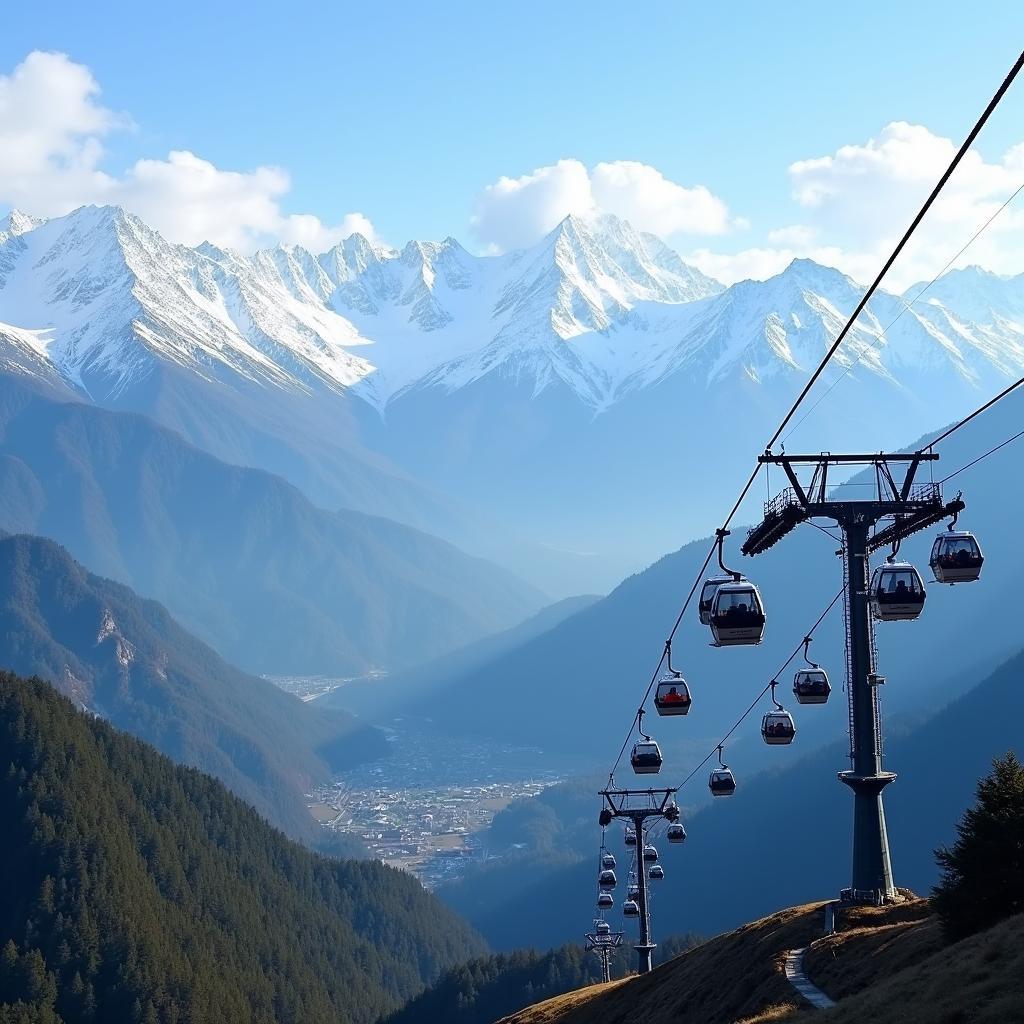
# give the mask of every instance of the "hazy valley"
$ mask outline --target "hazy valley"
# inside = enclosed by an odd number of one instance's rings
[[[868,288],[835,266],[875,266],[874,255],[784,241],[828,231],[793,223],[762,238],[788,257],[749,278],[735,269],[767,254],[669,245],[685,233],[650,226],[657,196],[704,210],[709,237],[749,231],[750,223],[701,186],[689,190],[632,160],[586,166],[570,159],[484,188],[468,226],[476,239],[385,243],[364,214],[346,213],[339,228],[277,206],[288,175],[270,166],[230,179],[184,150],[168,162],[200,175],[205,203],[242,184],[263,225],[256,229],[227,204],[206,241],[135,197],[160,167],[140,162],[120,184],[100,169],[101,142],[120,123],[90,85],[82,101],[101,127],[65,130],[44,162],[16,180],[83,171],[88,199],[18,210],[9,167],[32,151],[8,128],[68,107],[59,93],[35,107],[19,98],[26,69],[0,81],[0,365],[0,814],[5,890],[0,896],[0,1024],[207,1024],[554,1024],[603,1020],[760,1022],[891,1018],[897,1004],[949,1021],[1017,1019],[1024,772],[1019,763],[1024,649],[1018,593],[1024,558],[1016,541],[1024,391],[1024,273],[981,240],[978,266],[960,257],[1010,206],[1019,145],[996,171],[971,149],[987,222],[931,279]],[[827,208],[838,185],[800,177],[849,172],[850,149],[788,166],[803,212]],[[868,523],[898,536],[858,563],[850,537]],[[865,181],[907,125],[895,124],[847,178]],[[797,670],[827,671],[826,701],[797,702]],[[779,531],[755,558],[740,553],[762,516]],[[959,961],[971,968],[954,1001],[934,979]],[[497,216],[534,194],[548,197],[542,217]],[[733,771],[735,795],[716,800],[708,773]],[[591,200],[569,202],[567,178],[582,169]],[[635,175],[645,182],[634,203],[606,201]],[[712,540],[761,453],[773,461],[755,475]],[[718,588],[699,619],[696,596],[709,576]],[[933,180],[919,153],[899,164]],[[943,562],[939,533],[964,549]],[[906,577],[888,592],[871,570]],[[938,249],[963,242],[957,220]],[[768,731],[766,711],[792,728]]]

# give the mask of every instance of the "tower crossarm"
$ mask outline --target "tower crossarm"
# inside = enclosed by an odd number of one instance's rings
[[[939,507],[924,508],[911,515],[903,513],[892,524],[877,532],[869,541],[868,550],[873,551],[888,546],[947,518],[954,517],[965,509],[965,502],[959,497]]]

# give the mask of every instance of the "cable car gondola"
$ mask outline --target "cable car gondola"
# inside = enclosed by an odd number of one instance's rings
[[[610,935],[611,931],[611,927],[609,923],[605,921],[599,921],[596,925],[595,930],[596,934],[602,936]]]
[[[791,744],[795,736],[796,728],[792,715],[775,699],[775,689],[777,684],[774,680],[771,684],[771,697],[776,709],[765,714],[762,721],[762,736],[765,742],[770,745],[786,745]]]
[[[663,677],[658,682],[654,700],[655,708],[659,716],[685,716],[690,709],[692,701],[689,689],[681,674],[675,673]]]
[[[976,581],[980,578],[984,557],[976,538],[968,531],[953,531],[953,522],[946,531],[938,535],[933,544],[929,563],[936,581],[951,584]]]
[[[699,616],[700,621],[703,625],[710,626],[713,601],[717,589],[722,585],[733,581],[733,576],[724,576],[720,577],[713,577],[706,580],[702,588],[698,606]]]
[[[705,584],[702,597],[714,586],[707,618],[712,631],[715,646],[752,645],[759,644],[763,637],[765,621],[764,606],[757,587],[737,572],[730,570],[723,562],[723,542],[729,531],[723,529],[717,532],[717,545],[719,566],[724,573],[729,573],[730,579],[711,578]]]
[[[719,757],[720,767],[711,771],[709,778],[709,788],[713,797],[730,797],[736,792],[736,781],[733,774],[722,758],[722,748],[720,744],[717,751]]]
[[[633,829],[626,827],[624,834],[624,842],[627,847],[637,845],[637,840],[635,831]]]
[[[643,861],[652,863],[657,862],[659,854],[656,848],[652,845],[646,845],[643,850]]]
[[[602,870],[599,875],[599,886],[604,889],[613,889],[617,884],[617,878],[614,871],[610,870]]]
[[[656,864],[649,869],[648,876],[650,880],[662,880],[665,876],[665,872],[661,865]]]
[[[637,903],[633,900],[628,900],[623,903],[622,911],[624,917],[633,918],[639,917],[639,908]]]
[[[597,904],[598,909],[605,910],[612,908],[614,904],[614,899],[610,892],[603,891],[598,895]]]
[[[636,774],[655,774],[659,772],[663,762],[659,744],[648,736],[644,735],[642,739],[636,742],[633,748],[631,756],[631,763],[633,770]]]
[[[639,886],[633,882],[627,889],[627,900],[635,900],[639,895]]]
[[[889,560],[876,569],[871,580],[870,591],[871,606],[875,617],[883,621],[910,620],[918,618],[923,608],[926,596],[924,583],[915,567],[911,563]]]
[[[798,703],[803,704],[825,704],[828,700],[831,690],[826,671],[819,668],[813,669],[801,669],[797,671],[794,678],[793,691]]]
[[[764,608],[757,587],[749,581],[741,579],[718,587],[713,601],[710,625],[716,646],[751,645],[759,644],[763,637],[765,622]]]
[[[667,828],[666,835],[669,842],[675,844],[683,843],[686,838],[685,828],[680,824],[672,824]]]
[[[798,669],[794,675],[793,692],[799,704],[825,704],[828,700],[831,690],[827,674],[820,666],[810,660],[807,652],[812,637],[804,637],[804,655],[809,667]]]
[[[603,869],[614,869],[616,866],[616,858],[609,852],[605,852],[602,856],[601,864]]]

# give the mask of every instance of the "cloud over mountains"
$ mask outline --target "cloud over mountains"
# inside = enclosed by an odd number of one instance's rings
[[[470,225],[482,252],[493,254],[531,247],[569,214],[592,219],[608,213],[671,242],[693,266],[727,284],[746,278],[763,280],[778,273],[795,258],[806,257],[837,268],[859,280],[870,280],[953,155],[957,142],[922,125],[897,120],[885,125],[875,137],[792,161],[787,170],[790,198],[772,207],[772,222],[747,217],[752,195],[723,197],[711,183],[682,183],[642,160],[610,159],[591,164],[570,156],[519,174],[501,174],[470,201]],[[278,243],[295,244],[320,253],[356,231],[373,242],[377,233],[368,215],[352,211],[330,225],[313,213],[288,210],[292,179],[283,167],[263,165],[241,170],[221,167],[188,148],[178,148],[161,155],[143,154],[122,169],[111,169],[110,140],[134,129],[130,115],[107,108],[92,70],[62,53],[33,51],[0,80],[0,207],[18,207],[38,216],[60,216],[84,204],[117,205],[139,216],[172,240],[193,246],[205,240],[246,253]],[[1007,203],[1024,183],[1024,146],[1021,142],[994,160],[971,150],[887,281],[897,291],[946,269],[976,264],[998,273],[1020,273],[1022,260],[1017,238],[1024,223],[1024,212]],[[763,173],[751,176],[750,189],[765,189]]]

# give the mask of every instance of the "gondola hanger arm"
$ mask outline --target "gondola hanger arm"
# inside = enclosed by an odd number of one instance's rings
[[[803,655],[804,659],[811,668],[818,669],[820,666],[816,663],[810,660],[808,652],[809,652],[809,646],[813,639],[811,636],[804,636],[804,644]]]
[[[730,530],[723,528],[716,530],[718,563],[723,572],[733,577],[734,582],[740,582],[743,578],[742,574],[730,569],[724,564],[723,555],[724,538],[730,535]]]

